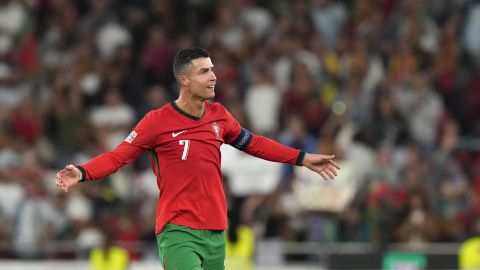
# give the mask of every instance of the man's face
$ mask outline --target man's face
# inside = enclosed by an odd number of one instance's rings
[[[192,96],[196,97],[203,100],[215,98],[215,94],[214,89],[216,81],[216,77],[213,71],[213,65],[210,58],[197,58],[199,59],[192,60],[192,64],[188,69],[185,75],[189,83],[189,89]]]

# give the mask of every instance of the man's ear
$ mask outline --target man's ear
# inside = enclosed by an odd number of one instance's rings
[[[178,80],[181,86],[183,86],[188,87],[190,84],[190,82],[188,78],[186,77],[188,76],[183,75],[179,75],[178,78]]]

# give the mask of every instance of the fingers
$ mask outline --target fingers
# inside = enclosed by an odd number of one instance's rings
[[[341,168],[339,164],[335,161],[331,159],[327,161],[329,162],[329,164],[335,167],[335,168],[340,170]]]
[[[65,169],[63,169],[57,173],[56,176],[58,178],[62,178],[62,177],[65,173]]]
[[[336,157],[334,156],[336,155],[314,155],[315,159],[315,162],[320,162],[324,161],[323,162],[331,160]]]
[[[62,170],[56,174],[56,179],[55,183],[58,188],[61,188],[63,184],[62,177],[64,174],[64,170]]]
[[[329,166],[327,166],[320,170],[316,171],[324,180],[330,180],[334,179],[337,175],[336,167],[328,165]]]
[[[69,186],[63,183],[59,184],[61,185],[56,185],[65,192],[68,192]]]
[[[63,190],[64,192],[68,192],[69,186],[68,181],[64,181],[64,179],[63,178],[68,176],[67,172],[72,172],[76,169],[74,165],[70,164],[71,165],[68,165],[63,169],[56,174],[56,176],[57,178],[55,182],[57,187]]]
[[[63,169],[56,174],[57,179],[58,178],[62,178],[68,171],[72,171],[76,169],[75,166],[70,164],[71,165],[68,165]]]
[[[330,173],[333,177],[337,176],[337,172],[335,167],[329,166],[328,166],[324,169],[326,170],[330,172]]]
[[[314,155],[314,159],[312,162],[312,164],[323,164],[327,163],[333,165],[335,168],[340,169],[341,169],[340,165],[334,160],[333,160],[335,157],[335,155]]]
[[[76,167],[74,165],[70,164],[65,167],[65,168],[69,170],[76,170]]]
[[[56,186],[60,189],[64,190],[65,192],[65,186],[61,180],[57,179],[56,182]]]
[[[68,187],[66,183],[60,178],[57,178],[55,184],[56,182],[56,186],[61,189],[65,192],[69,191],[68,190]]]
[[[321,177],[325,180],[329,180],[329,178],[327,174],[326,175],[325,171],[321,171],[319,172],[318,172],[320,176],[323,176]]]
[[[304,158],[308,159],[305,163],[304,159],[304,166],[317,173],[325,180],[334,179],[337,174],[337,170],[341,169],[340,165],[335,161],[334,162],[335,155],[309,155]]]
[[[328,167],[326,167],[323,171],[327,176],[328,174],[329,179],[334,179],[337,174],[336,173],[336,172]]]

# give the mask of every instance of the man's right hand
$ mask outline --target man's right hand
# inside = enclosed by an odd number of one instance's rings
[[[70,164],[71,165],[68,165],[62,170],[57,173],[56,176],[57,177],[56,182],[57,187],[61,189],[67,193],[69,188],[77,183],[81,180],[81,174],[80,170],[76,167],[74,165]]]

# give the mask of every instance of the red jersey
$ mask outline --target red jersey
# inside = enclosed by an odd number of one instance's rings
[[[113,173],[124,165],[133,161],[139,157],[143,151],[149,151],[153,170],[157,178],[157,184],[160,190],[156,214],[156,234],[160,233],[167,223],[187,226],[194,229],[215,230],[225,230],[227,226],[227,211],[221,171],[221,156],[220,147],[223,143],[227,143],[252,155],[268,160],[300,165],[303,160],[303,152],[280,144],[261,136],[255,135],[242,128],[226,109],[221,104],[214,102],[205,102],[206,110],[201,118],[195,117],[183,111],[174,103],[167,104],[159,109],[147,113],[124,141],[112,151],[98,156],[82,166],[78,166],[82,173],[83,180],[100,179]]]

